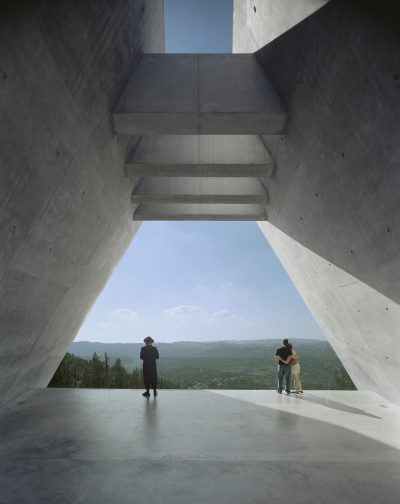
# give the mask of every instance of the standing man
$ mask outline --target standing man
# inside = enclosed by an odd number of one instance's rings
[[[291,368],[291,365],[284,363],[292,353],[288,346],[289,342],[288,339],[283,339],[283,346],[277,349],[275,359],[278,364],[278,393],[282,394],[283,386],[283,381],[285,378],[286,392],[289,396],[290,394]]]
[[[157,371],[156,360],[159,359],[159,354],[157,348],[152,346],[154,342],[153,338],[149,336],[144,339],[146,345],[141,348],[140,359],[143,360],[143,376],[146,392],[142,394],[145,398],[150,396],[150,388],[153,388],[154,396],[158,395],[157,394]]]

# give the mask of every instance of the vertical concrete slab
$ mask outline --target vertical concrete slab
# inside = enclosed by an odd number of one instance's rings
[[[280,138],[264,137],[265,142],[276,162],[275,176],[269,182],[270,200],[267,206],[269,221],[277,230],[263,224],[262,228],[352,378],[358,387],[372,389],[399,403],[400,394],[387,377],[397,375],[400,362],[397,352],[388,350],[397,347],[400,312],[400,272],[398,251],[400,247],[400,205],[399,201],[400,173],[398,169],[400,129],[398,119],[400,107],[397,70],[400,54],[399,4],[388,0],[383,3],[334,0],[260,50],[257,55],[290,110],[290,117],[286,135]],[[253,37],[257,40],[259,32],[249,26]]]
[[[233,53],[250,53],[255,52],[305,19],[331,0],[233,0],[234,13],[233,18]]]
[[[332,263],[301,244],[269,223],[260,222],[259,227],[270,244],[304,300],[359,390],[375,390],[392,401],[398,401],[398,392],[390,379],[382,379],[388,370],[394,373],[397,365],[397,357],[391,350],[394,345],[400,322],[400,311],[397,303]]]
[[[74,338],[79,327],[141,223],[132,223],[131,192],[123,167],[130,145],[114,135],[108,114],[145,46],[149,50],[163,52],[163,1],[121,0],[112,3],[102,0],[79,2],[57,0],[53,2],[15,2],[4,8],[0,22],[0,59],[1,63],[0,106],[0,268],[0,404],[35,386],[45,386]]]

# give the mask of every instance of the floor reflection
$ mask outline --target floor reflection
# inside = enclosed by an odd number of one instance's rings
[[[146,442],[149,446],[153,446],[158,440],[159,434],[159,421],[157,411],[157,397],[151,397],[149,398],[145,398],[144,413],[144,434]]]

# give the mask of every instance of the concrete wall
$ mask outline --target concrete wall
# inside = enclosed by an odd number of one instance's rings
[[[234,13],[233,20],[233,53],[253,53],[260,49],[326,4],[330,0],[233,0]]]
[[[329,4],[259,51],[257,55],[288,107],[289,121],[286,135],[279,138],[263,137],[276,163],[276,174],[269,182],[270,202],[267,209],[270,222],[260,226],[357,386],[374,390],[400,403],[400,392],[396,386],[400,365],[400,355],[397,351],[400,327],[400,197],[400,122],[400,50],[399,7],[397,2],[359,2],[347,0],[333,0]],[[252,35],[256,40],[259,32],[252,30]]]
[[[0,292],[0,403],[10,400],[31,386],[46,385],[85,317],[140,225],[132,221],[131,193],[134,182],[124,177],[123,165],[131,144],[113,135],[108,114],[142,51],[163,52],[163,5],[161,0],[81,0],[13,2],[2,8],[0,35]],[[289,110],[290,117],[286,136],[262,138],[276,161],[275,175],[268,183],[270,201],[267,209],[270,223],[260,225],[358,387],[372,389],[400,402],[400,392],[394,388],[400,362],[397,350],[400,315],[400,273],[398,252],[400,248],[400,212],[399,127],[400,43],[396,2],[381,1],[375,11],[371,1],[334,0],[256,53]],[[265,5],[275,13],[277,31],[263,30],[249,20],[237,22],[238,8],[235,12],[235,26],[244,26],[258,47],[286,29],[287,3],[282,0],[255,2],[255,6]],[[310,14],[309,6],[320,7],[319,2],[304,2],[309,7],[299,10],[289,26]],[[240,50],[247,37],[235,30],[235,49]]]
[[[131,181],[124,177],[123,166],[130,145],[113,135],[109,117],[110,111],[142,51],[164,52],[163,0],[83,0],[60,0],[49,2],[15,2],[3,7],[0,19],[0,287],[0,403],[8,401],[31,386],[42,386],[47,384],[87,314],[140,225],[132,222]]]

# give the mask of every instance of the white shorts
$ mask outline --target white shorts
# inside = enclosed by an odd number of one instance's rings
[[[299,375],[300,373],[300,364],[297,363],[297,364],[292,365],[291,368],[291,373],[295,375]]]

